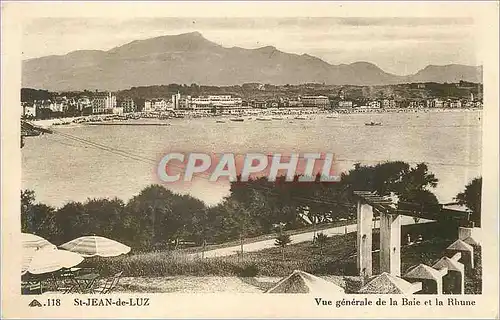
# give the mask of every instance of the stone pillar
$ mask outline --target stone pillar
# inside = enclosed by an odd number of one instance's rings
[[[456,294],[464,294],[465,282],[465,278],[464,265],[457,261],[461,258],[461,254],[457,252],[452,258],[444,257],[434,264],[433,268],[440,269],[444,273],[444,268],[449,272],[443,276],[442,291],[443,294],[447,293]]]
[[[401,250],[401,216],[394,214],[380,214],[380,272],[386,272],[397,277],[401,275],[401,260],[400,256]]]
[[[420,281],[422,284],[422,290],[418,293],[425,294],[443,294],[443,277],[448,274],[448,267],[442,267],[438,270],[424,264],[420,264],[409,271],[404,275],[405,279],[411,282]]]
[[[367,277],[372,276],[372,230],[373,210],[372,206],[369,205],[358,200],[357,209],[357,265],[358,271],[360,276]]]
[[[437,290],[436,294],[443,294],[443,279],[441,278],[436,280],[436,286]],[[447,269],[446,271],[446,275],[448,273]]]

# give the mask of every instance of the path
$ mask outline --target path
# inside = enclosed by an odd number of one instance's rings
[[[235,246],[227,247],[205,251],[204,256],[206,258],[220,257],[234,255],[241,251],[241,245],[237,245]],[[243,252],[253,252],[268,248],[272,248],[275,247],[275,239],[270,239],[244,244],[243,247]],[[357,231],[357,224],[352,224],[350,225],[335,227],[318,231],[323,233],[328,236],[338,235]],[[312,240],[314,232],[310,231],[290,236],[293,244]],[[402,225],[415,224],[413,218],[405,216],[402,216]],[[190,254],[191,257],[201,257],[201,252]],[[420,219],[419,223],[423,223],[430,222],[430,220]],[[378,219],[375,223],[375,228],[379,228],[379,222]]]

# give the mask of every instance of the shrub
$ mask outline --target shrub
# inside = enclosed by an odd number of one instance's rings
[[[254,277],[258,275],[258,273],[259,269],[257,265],[252,263],[252,264],[247,265],[242,267],[237,267],[237,275],[240,277]]]

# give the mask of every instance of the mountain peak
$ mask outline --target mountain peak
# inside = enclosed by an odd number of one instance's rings
[[[200,38],[205,39],[201,33],[197,31],[192,31],[194,32],[183,33],[178,35],[174,35],[174,36],[181,37],[185,37]]]
[[[364,61],[359,61],[357,62],[351,63],[350,66],[355,67],[360,67],[373,69],[374,68],[379,69],[379,67],[372,63]]]
[[[272,46],[266,46],[262,47],[256,49],[259,51],[264,52],[269,52],[278,51],[276,47]]]
[[[114,54],[119,54],[127,56],[145,56],[173,52],[177,52],[198,51],[220,47],[219,45],[204,38],[200,32],[195,31],[176,35],[167,35],[141,40],[137,40],[121,46],[112,49],[107,52]]]
[[[372,63],[364,61],[348,64],[332,65],[319,58],[306,54],[286,53],[271,45],[253,49],[226,48],[203,37],[198,31],[175,35],[165,35],[158,37],[134,41],[107,51],[79,51],[60,56],[52,56],[33,59],[23,62],[22,71],[22,83],[23,87],[41,88],[54,91],[87,89],[116,90],[137,86],[143,86],[173,83],[197,83],[207,85],[231,85],[252,82],[280,84],[293,84],[315,82],[339,85],[377,85],[407,82],[453,82],[460,80],[477,82],[482,80],[481,67],[453,65],[449,67],[430,66],[417,74],[404,77],[387,73]]]

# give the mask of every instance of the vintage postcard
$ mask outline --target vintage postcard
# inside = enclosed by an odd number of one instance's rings
[[[217,2],[6,2],[2,2],[2,317],[7,318],[259,318],[498,318],[498,2]]]

